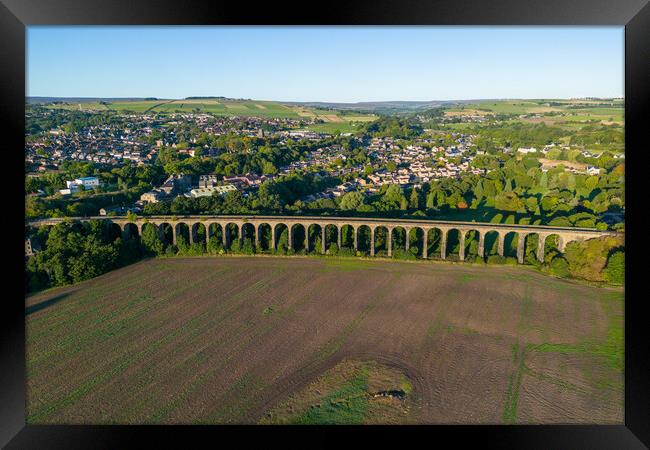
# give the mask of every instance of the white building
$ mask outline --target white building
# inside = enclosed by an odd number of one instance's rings
[[[99,178],[95,177],[83,177],[70,181],[66,181],[67,188],[74,193],[78,188],[78,187],[83,185],[84,189],[91,189],[100,186]]]
[[[587,173],[590,175],[599,175],[601,170],[601,169],[594,166],[588,166],[587,169]]]
[[[237,190],[235,186],[231,184],[228,184],[220,186],[212,186],[197,188],[190,190],[189,195],[191,198],[206,197],[212,196],[215,192],[220,195],[225,195],[229,192]]]

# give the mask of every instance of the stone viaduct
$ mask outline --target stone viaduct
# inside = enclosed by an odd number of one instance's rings
[[[28,225],[34,227],[54,225],[65,220],[77,221],[100,220],[110,221],[120,227],[124,237],[141,236],[143,227],[149,224],[155,226],[161,237],[171,227],[171,240],[175,245],[182,228],[186,226],[190,244],[196,241],[199,227],[204,227],[206,242],[215,233],[220,231],[224,247],[228,248],[231,242],[231,235],[234,231],[240,240],[247,234],[259,249],[262,227],[269,227],[271,237],[268,247],[275,249],[280,232],[286,228],[288,235],[288,248],[295,247],[296,227],[302,227],[304,236],[304,248],[310,250],[309,227],[319,227],[322,235],[321,242],[323,254],[329,244],[335,243],[341,248],[343,226],[351,227],[353,238],[353,248],[358,251],[358,241],[359,231],[366,226],[370,236],[369,254],[374,257],[377,231],[382,230],[386,237],[387,255],[391,257],[393,236],[397,229],[407,237],[414,229],[422,245],[421,258],[428,258],[428,245],[432,232],[439,233],[440,245],[440,259],[446,259],[447,240],[449,233],[455,230],[460,244],[458,257],[462,262],[465,258],[465,243],[467,234],[472,231],[478,233],[478,257],[485,257],[485,238],[488,233],[496,233],[497,253],[504,257],[504,245],[507,235],[514,233],[518,236],[516,257],[519,263],[524,263],[526,237],[534,235],[538,236],[537,257],[542,263],[544,258],[544,246],[547,238],[553,235],[557,236],[558,250],[563,253],[567,242],[622,234],[617,232],[582,228],[532,225],[496,224],[489,223],[423,220],[331,217],[287,216],[228,216],[186,215],[184,216],[156,216],[138,217],[132,221],[123,216],[106,216],[46,219],[29,222]],[[326,233],[326,230],[335,230],[336,242],[332,239],[327,243],[327,233],[332,237],[333,232]],[[409,250],[409,239],[405,239],[405,250]]]

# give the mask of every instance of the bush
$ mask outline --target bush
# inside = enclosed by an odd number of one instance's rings
[[[470,254],[465,257],[465,262],[472,263],[478,262],[476,261],[479,260],[478,256],[474,254]]]
[[[234,239],[230,244],[230,248],[228,249],[229,253],[237,254],[241,253],[241,247],[238,239]]]
[[[543,263],[538,260],[535,254],[527,254],[524,260],[524,263],[527,264],[531,265],[539,269],[541,268]]]
[[[187,256],[199,256],[205,254],[206,252],[205,248],[203,243],[199,242],[198,242],[191,244],[186,251]]]
[[[351,248],[344,247],[340,249],[337,254],[340,256],[355,256],[355,253],[353,249]]]
[[[407,260],[417,260],[416,256],[412,253],[401,249],[395,249],[392,256],[394,259]]]
[[[615,251],[610,255],[608,259],[607,264],[604,270],[605,279],[611,283],[620,285],[624,284],[625,278],[625,256],[624,251]]]
[[[503,256],[497,255],[490,255],[489,257],[488,255],[487,262],[489,264],[505,264],[506,260]]]
[[[327,249],[326,254],[329,255],[337,255],[339,251],[338,246],[337,244],[330,244]]]
[[[599,282],[606,281],[604,270],[608,260],[608,256],[614,252],[621,249],[624,244],[621,236],[606,236],[587,240],[570,242],[565,246],[564,258],[568,261],[572,277],[586,280]]]
[[[248,255],[252,255],[255,254],[255,251],[253,243],[251,239],[249,238],[245,238],[240,248],[240,253]]]
[[[207,245],[207,252],[212,255],[219,254],[223,251],[223,249],[222,242],[215,237],[217,236],[212,236],[209,241]]]
[[[549,270],[552,275],[562,278],[567,278],[570,274],[569,264],[565,258],[561,256],[556,256],[551,262],[549,266]]]
[[[518,265],[518,261],[516,257],[506,257],[503,259],[505,259],[504,263],[508,265]]]

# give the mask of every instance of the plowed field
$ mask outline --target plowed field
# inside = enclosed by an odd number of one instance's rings
[[[516,267],[481,267],[457,264],[299,258],[222,257],[218,258],[156,259],[138,263],[71,287],[50,290],[26,299],[27,379],[27,422],[33,424],[190,423],[483,423],[623,423],[623,291],[582,285]]]

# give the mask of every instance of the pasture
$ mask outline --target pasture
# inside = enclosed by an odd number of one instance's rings
[[[113,111],[143,113],[159,113],[163,114],[200,112],[213,114],[219,116],[239,116],[269,118],[290,118],[294,119],[307,118],[318,118],[324,121],[324,124],[315,125],[313,129],[319,131],[332,130],[337,127],[329,128],[330,124],[338,124],[341,132],[354,131],[357,122],[366,122],[375,120],[376,116],[360,114],[351,115],[341,114],[336,111],[322,110],[270,101],[218,99],[208,98],[204,99],[195,99],[173,100],[168,99],[120,101],[102,103],[98,102],[50,104],[46,107],[53,108],[86,111]]]
[[[255,257],[153,259],[122,268],[78,285],[51,290],[26,298],[27,423],[36,424],[394,423],[623,423],[623,291],[575,284],[516,267],[482,267],[429,262],[417,263],[347,259]]]

